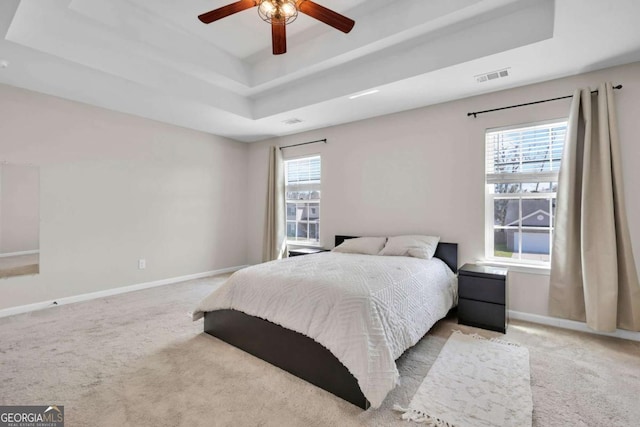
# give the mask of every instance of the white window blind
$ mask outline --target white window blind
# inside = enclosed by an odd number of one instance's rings
[[[486,183],[545,181],[557,181],[565,138],[567,125],[565,121],[511,129],[489,131],[486,135]]]
[[[321,160],[319,156],[303,158],[286,161],[287,168],[286,175],[286,179],[287,185],[304,184],[319,184],[321,179]]]

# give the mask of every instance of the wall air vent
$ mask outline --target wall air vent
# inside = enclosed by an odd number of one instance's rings
[[[474,76],[477,82],[480,83],[507,77],[510,75],[509,72],[509,68],[505,68],[507,69],[504,69]]]
[[[303,120],[296,118],[293,118],[285,120],[282,123],[286,125],[295,125],[303,122]]]

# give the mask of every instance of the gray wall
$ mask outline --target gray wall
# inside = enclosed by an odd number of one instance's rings
[[[616,92],[622,148],[628,215],[637,264],[640,254],[640,170],[636,164],[640,156],[640,144],[638,140],[638,118],[640,114],[640,62],[582,75],[432,106],[420,109],[276,139],[251,145],[249,170],[250,218],[248,233],[252,243],[259,242],[263,232],[267,154],[268,145],[284,145],[326,138],[330,142],[285,150],[285,156],[321,153],[322,159],[321,244],[332,248],[334,234],[390,235],[402,233],[429,233],[440,235],[444,241],[460,243],[460,264],[484,258],[485,203],[484,174],[485,129],[566,117],[571,100],[566,100],[498,112],[469,119],[467,112],[481,110],[570,94],[577,88],[587,86],[596,87],[600,82],[607,81],[623,84],[625,89]],[[510,310],[546,315],[549,281],[548,274],[514,273],[510,275]],[[260,260],[261,244],[249,244],[249,260],[254,263]],[[354,99],[354,108],[367,99]]]
[[[30,163],[40,166],[40,274],[0,280],[0,309],[151,281],[197,273],[245,264],[247,256],[246,211],[248,148],[246,144],[215,136],[7,86],[0,84],[0,116],[2,132],[0,143],[0,160],[12,163]],[[146,258],[146,270],[138,270],[138,258]]]
[[[622,148],[626,199],[632,240],[636,254],[640,251],[640,169],[634,164],[640,156],[637,119],[640,115],[640,62],[582,75],[504,91],[249,145],[231,140],[0,85],[0,111],[3,133],[0,143],[0,160],[41,165],[41,275],[2,280],[0,284],[0,309],[20,305],[260,261],[263,236],[267,147],[327,138],[330,144],[307,146],[284,151],[288,157],[317,153],[323,155],[322,244],[331,248],[334,234],[394,234],[416,232],[439,234],[445,241],[460,242],[460,263],[484,257],[484,132],[488,128],[566,117],[570,100],[561,101],[468,118],[466,112],[570,94],[577,87],[592,86],[607,80],[623,84],[625,89],[616,92]],[[547,315],[548,275],[517,272],[510,276],[510,309]],[[147,270],[137,270],[137,259],[147,258]]]

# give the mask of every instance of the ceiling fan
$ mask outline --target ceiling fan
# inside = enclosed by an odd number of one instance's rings
[[[273,54],[278,55],[286,53],[286,25],[294,21],[301,12],[345,33],[349,33],[355,24],[353,20],[309,0],[241,0],[197,16],[201,22],[208,24],[244,10],[256,7],[261,18],[272,25],[272,34]]]

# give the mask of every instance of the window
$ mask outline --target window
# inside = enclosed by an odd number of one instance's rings
[[[526,263],[547,265],[550,261],[555,215],[557,182],[567,127],[567,121],[555,121],[514,128],[487,130],[486,136],[486,257],[495,261]]]
[[[285,161],[285,181],[287,224],[287,242],[291,244],[320,246],[320,208],[321,160],[320,156],[314,156],[289,160]]]

